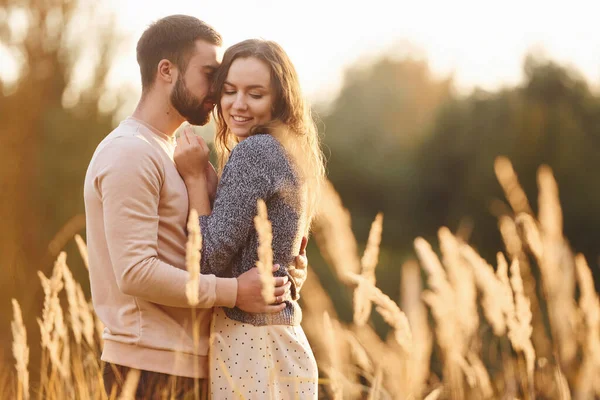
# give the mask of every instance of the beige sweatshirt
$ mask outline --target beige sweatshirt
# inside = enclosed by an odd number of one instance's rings
[[[207,377],[207,357],[212,306],[234,307],[236,300],[238,281],[234,278],[219,278],[213,275],[201,275],[198,289],[200,302],[196,310],[196,317],[200,327],[200,339],[198,347],[194,348],[192,329],[192,310],[187,302],[185,287],[188,277],[185,264],[188,199],[185,185],[177,171],[173,159],[175,140],[132,118],[127,118],[99,144],[88,167],[84,187],[91,288],[94,307],[101,321],[105,324],[102,360],[133,368],[186,377]]]

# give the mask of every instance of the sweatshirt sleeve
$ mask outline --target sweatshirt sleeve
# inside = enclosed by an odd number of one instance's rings
[[[99,152],[95,159],[97,173],[94,182],[95,188],[102,202],[106,239],[109,254],[118,286],[122,293],[159,304],[175,307],[191,307],[187,300],[185,286],[188,279],[188,272],[161,261],[158,257],[158,209],[160,193],[165,176],[161,158],[150,145],[139,138],[118,138]],[[199,308],[210,308],[216,306],[231,306],[235,305],[237,290],[237,280],[218,278],[213,275],[202,275],[199,284]],[[112,145],[118,140],[118,145]]]
[[[254,227],[254,217],[257,213],[257,202],[260,198],[266,201],[275,193],[284,174],[283,164],[285,160],[279,144],[271,135],[257,135],[246,139],[237,145],[231,154],[220,180],[213,209],[211,215],[199,217],[203,243],[201,262],[201,270],[222,277],[230,265],[234,256],[247,243],[249,235]]]

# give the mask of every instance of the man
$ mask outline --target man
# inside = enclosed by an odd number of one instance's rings
[[[84,189],[92,297],[95,309],[105,326],[102,360],[106,362],[104,379],[107,392],[120,389],[129,368],[142,370],[136,398],[149,398],[162,395],[159,390],[174,390],[177,398],[193,389],[194,379],[206,379],[211,311],[213,306],[236,307],[248,312],[279,312],[286,304],[265,304],[261,294],[261,284],[256,268],[236,278],[220,278],[213,275],[202,275],[199,281],[199,301],[194,314],[200,330],[199,344],[194,346],[191,307],[188,303],[185,288],[189,273],[185,270],[186,236],[185,230],[188,214],[188,198],[184,183],[174,166],[175,131],[185,121],[198,125],[207,124],[214,103],[209,94],[212,75],[219,65],[219,49],[223,40],[214,29],[194,17],[175,15],[156,21],[144,32],[137,45],[137,55],[142,81],[142,95],[134,114],[125,120],[99,144],[87,170]],[[276,278],[275,293],[282,300],[291,287],[286,278]],[[306,259],[302,254],[292,277],[300,283],[305,277]]]

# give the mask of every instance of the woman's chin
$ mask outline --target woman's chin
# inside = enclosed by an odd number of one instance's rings
[[[235,128],[230,131],[236,136],[236,137],[238,140],[242,140],[250,136],[250,131],[246,129],[235,129]]]

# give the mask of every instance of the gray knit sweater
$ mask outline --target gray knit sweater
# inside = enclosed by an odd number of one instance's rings
[[[289,276],[286,266],[293,265],[295,257],[298,253],[303,234],[301,220],[303,214],[300,183],[290,159],[281,144],[271,135],[259,134],[245,139],[234,148],[224,169],[218,186],[212,214],[200,217],[200,224],[203,240],[202,245],[201,268],[202,273],[213,274],[219,277],[236,277],[254,267],[258,258],[257,254],[258,240],[253,219],[257,212],[257,199],[265,200],[273,232],[273,263],[281,265],[275,276]],[[296,288],[290,275],[292,286],[292,297],[285,300],[286,308],[279,313],[271,314],[247,313],[237,308],[224,308],[227,316],[235,320],[256,325],[300,325],[302,315],[297,300]]]

